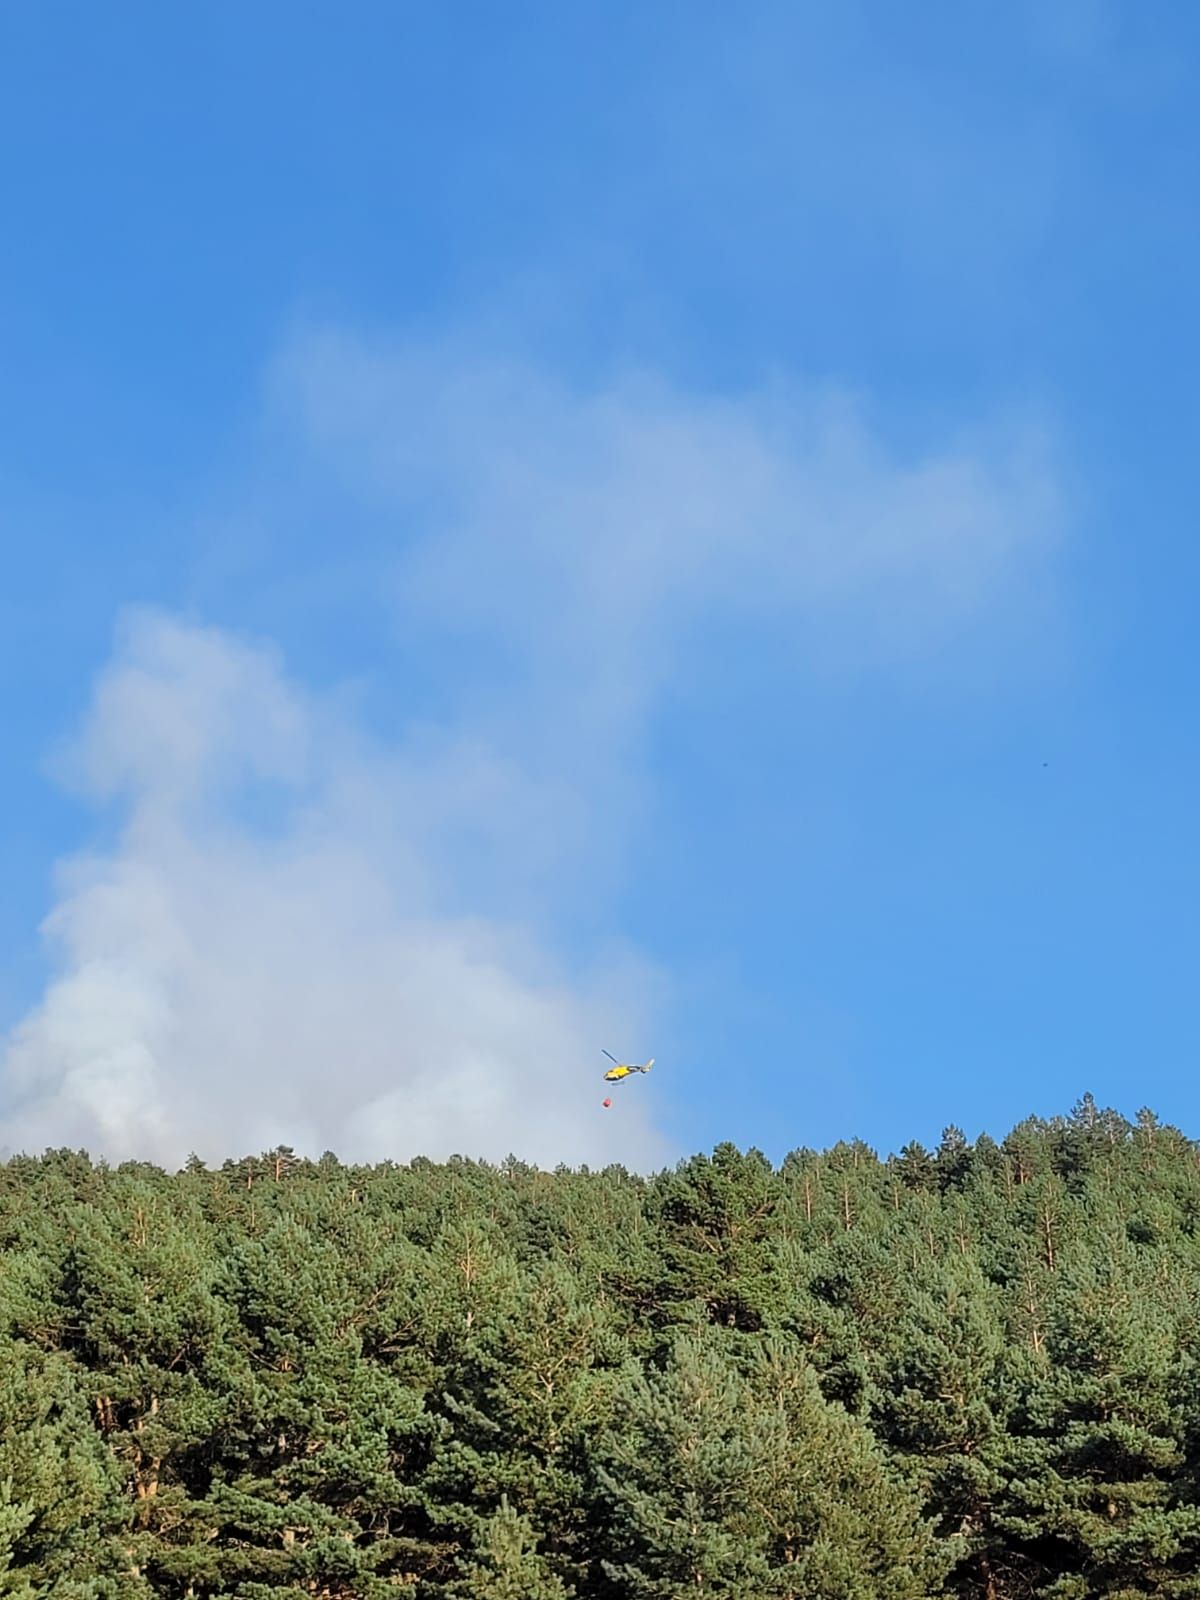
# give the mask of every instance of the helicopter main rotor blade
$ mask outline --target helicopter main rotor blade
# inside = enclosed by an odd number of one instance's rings
[[[606,1050],[602,1050],[603,1054],[616,1064],[620,1064],[615,1056]]]

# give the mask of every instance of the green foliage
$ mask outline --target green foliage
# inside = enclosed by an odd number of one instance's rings
[[[64,1600],[131,1600],[149,1593],[137,1574],[129,1531],[129,1512],[117,1463],[90,1422],[85,1401],[68,1362],[10,1339],[0,1345],[0,1596],[29,1600],[51,1594]]]
[[[111,1169],[66,1149],[0,1166],[0,1600],[111,1600],[653,1600],[700,1595],[766,1600],[1200,1600],[1200,1150],[1145,1110],[1132,1123],[1085,1096],[1066,1117],[1022,1122],[1000,1144],[947,1127],[934,1152],[913,1141],[885,1162],[859,1141],[795,1152],[779,1166],[727,1144],[653,1178],[457,1160],[356,1167],[279,1148],[211,1170],[194,1157],[173,1177],[139,1162]]]
[[[446,1588],[445,1593],[457,1600],[566,1600],[571,1593],[537,1552],[537,1537],[529,1520],[518,1515],[504,1498],[499,1508],[484,1524],[469,1556],[460,1561],[461,1577]]]
[[[922,1600],[947,1564],[920,1518],[915,1501],[890,1472],[868,1432],[840,1407],[825,1400],[815,1374],[793,1342],[776,1340],[742,1351],[711,1335],[680,1336],[661,1372],[629,1374],[618,1421],[597,1442],[594,1475],[607,1509],[606,1542],[616,1557],[600,1563],[619,1594],[634,1600],[667,1600],[679,1594],[780,1596],[782,1600],[872,1600],[884,1593],[898,1600]]]

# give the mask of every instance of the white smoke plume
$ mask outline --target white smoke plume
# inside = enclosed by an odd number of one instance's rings
[[[466,1155],[653,1166],[672,1153],[650,1117],[658,1079],[638,1079],[611,1113],[600,1110],[600,1044],[654,1052],[664,986],[648,963],[628,953],[591,966],[559,954],[555,910],[582,881],[602,882],[618,865],[644,774],[637,738],[707,621],[855,640],[853,655],[923,646],[1030,584],[1059,524],[1052,479],[1036,442],[980,438],[916,462],[891,457],[845,403],[768,395],[737,402],[697,400],[639,380],[583,395],[516,365],[479,366],[449,351],[382,350],[337,335],[301,340],[278,368],[301,459],[397,531],[367,563],[404,629],[429,642],[452,636],[491,650],[489,671],[456,680],[445,725],[382,747],[368,738],[343,700],[303,689],[270,646],[149,610],[127,616],[71,757],[72,780],[120,819],[109,845],[60,866],[57,903],[45,927],[56,973],[39,1005],[12,1032],[3,1061],[4,1144],[21,1149],[80,1144],[98,1155],[180,1161],[191,1149],[210,1159],[287,1144],[354,1158]]]
[[[644,1166],[666,1153],[632,1096],[609,1118],[600,1108],[598,1039],[613,1036],[614,993],[626,1008],[622,1027],[635,1026],[645,980],[629,972],[608,972],[606,998],[590,995],[586,980],[567,983],[522,929],[440,913],[420,848],[424,823],[411,795],[437,779],[354,739],[333,713],[289,682],[271,652],[158,614],[137,614],[126,620],[115,659],[100,682],[74,766],[92,793],[116,799],[127,815],[114,849],[63,867],[60,900],[47,927],[62,973],[9,1043],[6,1090],[19,1104],[6,1120],[6,1142],[18,1149],[76,1143],[111,1156],[179,1160],[191,1148],[210,1158],[286,1144],[364,1158],[517,1154],[542,1162],[624,1159]],[[450,795],[461,774],[442,775]]]

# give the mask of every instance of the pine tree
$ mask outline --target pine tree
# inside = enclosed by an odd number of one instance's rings
[[[714,1338],[680,1336],[663,1371],[646,1375],[635,1369],[629,1373],[621,1396],[620,1423],[607,1430],[595,1448],[592,1467],[605,1512],[602,1569],[616,1587],[616,1593],[631,1600],[673,1600],[686,1593],[733,1597],[769,1593],[766,1529],[756,1511],[756,1491],[782,1453],[781,1418],[758,1418],[750,1405],[747,1387]]]
[[[714,1322],[746,1330],[762,1328],[777,1308],[780,1288],[772,1273],[773,1255],[770,1246],[771,1220],[782,1194],[780,1182],[761,1151],[740,1152],[727,1142],[715,1149],[711,1158],[696,1156],[662,1179],[650,1195],[649,1213],[662,1232],[666,1269],[662,1286],[662,1298],[686,1301],[703,1299]]]
[[[971,1255],[951,1251],[940,1261],[927,1261],[905,1284],[907,1300],[873,1369],[877,1395],[872,1418],[877,1433],[904,1461],[907,1474],[944,1536],[958,1536],[958,1572],[965,1582],[975,1575],[985,1595],[1002,1558],[1001,1541],[990,1514],[1004,1481],[1003,1464],[1016,1385],[1001,1297]]]
[[[16,1340],[0,1341],[0,1595],[32,1599],[50,1595],[68,1600],[133,1600],[150,1595],[134,1560],[129,1505],[117,1464],[89,1423],[86,1401],[65,1358],[44,1354]]]
[[[816,1376],[793,1342],[776,1342],[741,1353],[712,1334],[681,1337],[662,1373],[630,1376],[621,1421],[597,1446],[596,1480],[608,1511],[606,1530],[616,1559],[601,1562],[619,1594],[633,1600],[666,1600],[685,1593],[774,1597],[784,1600],[924,1600],[936,1591],[948,1558],[937,1550],[912,1498],[892,1474],[864,1427],[822,1396]]]
[[[436,1425],[426,1413],[420,1393],[383,1365],[363,1359],[354,1255],[290,1219],[279,1219],[261,1240],[247,1241],[229,1264],[229,1286],[248,1347],[246,1365],[230,1367],[225,1449],[213,1466],[210,1492],[191,1509],[206,1526],[209,1542],[225,1547],[219,1576],[249,1600],[267,1600],[273,1586],[284,1594],[295,1584],[365,1600],[392,1593],[399,1575],[421,1576],[442,1554],[429,1532],[413,1483],[426,1460]]]
[[[518,1515],[504,1497],[499,1508],[482,1526],[475,1548],[459,1564],[460,1576],[443,1590],[449,1600],[567,1600],[573,1591],[565,1587],[537,1552],[537,1538],[528,1519]]]
[[[1177,1493],[1186,1428],[1179,1380],[1190,1366],[1182,1348],[1194,1316],[1195,1280],[1159,1276],[1124,1240],[1100,1238],[1076,1245],[1061,1262],[1047,1318],[1045,1361],[1030,1369],[1016,1470],[998,1505],[997,1526],[1042,1569],[1046,1594],[1061,1597],[1200,1596],[1200,1511]]]
[[[748,1376],[758,1419],[782,1418],[782,1452],[773,1459],[774,1477],[758,1490],[758,1510],[769,1528],[770,1593],[784,1600],[872,1600],[884,1594],[895,1600],[925,1600],[941,1591],[941,1581],[958,1550],[951,1541],[938,1545],[917,1504],[864,1426],[824,1398],[814,1372],[793,1341],[773,1340],[754,1354]]]
[[[896,1168],[905,1186],[915,1190],[929,1190],[936,1183],[937,1172],[935,1161],[923,1145],[915,1140],[902,1147]]]
[[[937,1181],[943,1190],[961,1187],[969,1177],[972,1165],[972,1155],[971,1148],[962,1130],[953,1124],[944,1129],[935,1159]]]

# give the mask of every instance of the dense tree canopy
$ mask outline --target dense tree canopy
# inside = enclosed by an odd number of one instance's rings
[[[778,1166],[726,1144],[656,1176],[450,1161],[353,1167],[280,1149],[210,1171],[195,1159],[173,1176],[139,1163],[110,1168],[67,1150],[0,1166],[0,1597],[170,1600],[376,1600],[400,1594],[450,1600],[735,1600],[1134,1600],[1200,1600],[1200,1147],[1144,1111],[1133,1124],[1085,1098],[1068,1117],[1022,1123],[1001,1144],[948,1127],[936,1151],[912,1143],[885,1161],[859,1142],[795,1152]]]

